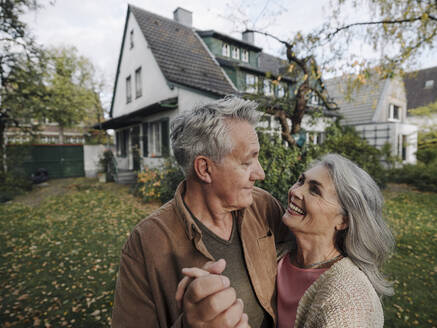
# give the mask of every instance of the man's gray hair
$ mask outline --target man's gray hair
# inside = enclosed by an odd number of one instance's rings
[[[191,111],[183,113],[174,120],[171,125],[171,140],[173,152],[177,162],[182,168],[186,177],[189,177],[192,173],[194,160],[197,156],[201,155],[205,156],[218,163],[228,154],[233,151],[233,145],[229,135],[229,120],[236,120],[245,121],[255,127],[258,121],[260,114],[257,110],[257,102],[250,101],[235,97],[227,97],[222,99],[200,106]]]
[[[348,228],[337,232],[336,239],[336,245],[341,252],[352,260],[366,275],[380,296],[393,294],[392,284],[387,281],[379,270],[394,248],[394,239],[390,229],[383,219],[382,211],[384,202],[382,194],[378,186],[368,173],[351,161],[338,154],[328,154],[312,166],[321,165],[327,168],[332,179],[341,205],[348,224]]]

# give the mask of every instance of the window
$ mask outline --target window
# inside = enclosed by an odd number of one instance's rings
[[[151,157],[161,156],[161,137],[160,139],[161,131],[161,125],[157,122],[152,122],[154,123],[149,123],[149,127],[148,131],[149,135],[148,137],[149,143],[148,147],[150,156]]]
[[[432,89],[434,85],[434,80],[427,80],[425,83],[425,84],[424,88],[427,89]]]
[[[132,99],[131,90],[132,92],[131,83],[131,76],[129,75],[126,79],[126,102],[129,103],[130,103]]]
[[[232,58],[235,59],[239,60],[240,58],[240,49],[235,47],[233,47],[232,50]]]
[[[268,79],[264,79],[263,82],[263,89],[264,95],[268,96],[272,96],[273,94],[273,86],[272,81]]]
[[[285,86],[281,83],[280,83],[277,88],[277,95],[280,99],[281,98],[285,96]]]
[[[147,122],[142,124],[143,132],[143,157],[165,157],[169,155],[169,122],[168,117],[164,119],[159,121],[151,122]]]
[[[141,71],[141,67],[139,67],[135,72],[135,90],[136,98],[140,97],[142,94],[142,86]]]
[[[124,129],[126,130],[118,131],[116,133],[116,152],[117,156],[122,157],[126,157],[127,155],[129,133],[128,129]]]
[[[134,46],[134,32],[133,28],[130,32],[130,48],[131,50]]]
[[[407,158],[407,137],[406,135],[402,135],[402,144],[401,157],[404,162]]]
[[[223,43],[222,48],[222,55],[228,57],[230,56],[230,47],[227,43]]]
[[[246,74],[246,92],[251,93],[256,93],[258,90],[258,77],[254,75],[250,74]]]
[[[389,111],[388,120],[395,121],[399,121],[401,116],[401,111],[400,107],[393,104],[390,104],[389,107]]]
[[[249,62],[249,54],[247,50],[243,49],[242,52],[242,58],[241,58],[243,62]]]
[[[313,105],[318,105],[319,103],[319,97],[314,93],[312,93],[310,97],[310,104]]]

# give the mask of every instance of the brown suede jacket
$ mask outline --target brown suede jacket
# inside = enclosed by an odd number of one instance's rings
[[[175,300],[175,293],[179,282],[183,277],[180,269],[187,267],[202,267],[207,261],[214,260],[204,245],[200,230],[184,206],[182,196],[185,190],[185,184],[183,181],[178,187],[174,198],[138,224],[134,229],[122,250],[119,272],[116,285],[112,323],[112,327],[182,327],[182,313]],[[243,210],[237,211],[238,225],[243,247],[245,260],[253,287],[260,303],[276,322],[275,278],[277,270],[277,253],[275,247],[290,239],[290,232],[282,222],[283,208],[270,194],[259,188],[253,188],[253,205]]]

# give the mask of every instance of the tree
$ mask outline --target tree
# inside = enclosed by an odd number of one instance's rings
[[[95,79],[95,70],[92,64],[87,58],[78,55],[76,48],[62,48],[60,49],[53,49],[48,52],[49,57],[48,61],[45,81],[47,94],[45,116],[51,120],[59,124],[61,132],[61,144],[63,141],[63,128],[70,127],[82,123],[89,125],[96,123],[103,117],[103,110],[98,92],[101,87],[102,83]]]
[[[374,75],[381,79],[391,78],[398,74],[403,74],[407,64],[414,63],[415,59],[425,50],[435,48],[437,41],[437,2],[433,0],[358,0],[351,2],[343,0],[336,0],[327,23],[310,33],[304,34],[298,31],[289,41],[282,40],[268,33],[252,29],[246,29],[275,39],[284,45],[289,65],[283,76],[291,76],[296,82],[294,97],[285,100],[273,99],[257,96],[256,100],[261,103],[261,107],[268,113],[277,117],[281,124],[283,140],[291,146],[295,144],[293,134],[299,132],[302,119],[305,114],[320,114],[320,109],[335,109],[336,105],[331,101],[325,90],[322,75],[338,73],[348,74],[349,92],[363,84],[369,82]],[[371,58],[352,53],[350,47],[351,43],[357,40],[371,44],[376,53],[381,55],[377,57]],[[349,11],[360,9],[366,2],[373,19],[368,21],[348,22]],[[316,95],[322,104],[316,112],[309,110],[308,99],[311,95]],[[291,121],[291,127],[286,121]],[[279,76],[278,81],[283,77]]]

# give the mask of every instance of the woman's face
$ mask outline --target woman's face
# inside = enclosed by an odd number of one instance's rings
[[[335,230],[342,230],[347,227],[339,201],[336,192],[335,187],[327,169],[323,166],[319,165],[312,168],[301,175],[298,180],[290,189],[288,195],[288,207],[283,217],[283,221],[295,234],[298,238],[303,235],[319,238],[334,238]]]

